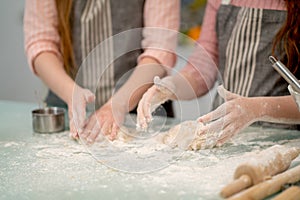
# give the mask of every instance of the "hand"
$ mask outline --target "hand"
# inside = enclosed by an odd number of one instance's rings
[[[82,87],[76,86],[75,85],[75,89],[74,89],[72,98],[68,104],[69,123],[70,129],[70,136],[75,139],[78,139],[78,135],[83,129],[85,123],[86,113],[86,105],[95,101],[95,96],[90,90],[81,88]]]
[[[209,123],[203,127],[203,133],[218,133],[217,146],[220,146],[235,135],[240,132],[240,131],[254,122],[259,120],[260,110],[259,106],[261,105],[256,98],[251,98],[243,97],[228,91],[222,86],[218,86],[218,91],[219,95],[226,101],[215,110],[199,118],[198,117],[198,121],[204,123]]]
[[[92,114],[88,119],[85,125],[84,129],[80,135],[81,138],[85,140],[89,143],[92,144],[100,134],[108,136],[110,140],[114,140],[116,137],[119,129],[124,120],[125,115],[126,113],[124,108],[117,102],[111,103],[114,101],[110,100],[104,105],[99,109]]]
[[[173,95],[175,87],[170,77],[167,77],[161,80],[158,76],[154,77],[154,85],[150,88],[147,91],[143,96],[138,105],[137,112],[137,128],[142,128],[140,129],[145,130],[147,128],[148,124],[152,119],[152,117],[151,113],[160,105],[169,99],[171,99]]]

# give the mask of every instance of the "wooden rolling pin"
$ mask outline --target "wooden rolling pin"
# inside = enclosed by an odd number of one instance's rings
[[[261,200],[277,192],[279,192],[284,184],[291,184],[299,181],[300,179],[300,165],[299,165],[295,167],[275,176],[270,179],[253,186],[227,199],[230,200]]]
[[[289,188],[284,191],[274,198],[273,200],[300,200],[300,187],[296,186],[293,186]]]
[[[229,197],[253,185],[255,185],[261,182],[271,178],[272,176],[284,171],[288,169],[293,159],[294,159],[300,154],[300,149],[294,148],[288,148],[281,145],[275,145],[262,151],[251,158],[245,163],[239,165],[235,171],[234,178],[235,180],[226,186],[221,190],[220,195],[224,198]]]

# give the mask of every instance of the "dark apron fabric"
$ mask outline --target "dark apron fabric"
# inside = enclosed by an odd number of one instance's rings
[[[66,109],[68,108],[66,103],[62,100],[54,93],[50,90],[49,90],[47,95],[45,101],[48,107],[61,107]]]
[[[120,0],[111,0],[112,17],[113,31],[113,35],[129,30],[136,28],[141,28],[144,26],[143,21],[144,21],[143,16],[143,12],[145,0],[132,0],[128,1]],[[132,71],[137,64],[137,59],[139,55],[143,52],[141,47],[142,35],[142,31],[137,31],[137,33],[133,35],[130,35],[127,37],[122,38],[121,44],[114,42],[114,52],[117,52],[121,45],[125,47],[132,46],[138,47],[141,49],[134,50],[127,53],[121,56],[114,60],[114,66],[115,70],[114,77],[117,89],[124,84],[127,79],[122,79],[122,76],[127,72]],[[129,76],[132,73],[128,73]]]
[[[280,96],[289,95],[287,87],[288,85],[273,68],[268,58],[271,54],[274,37],[286,19],[286,11],[271,10],[263,9],[239,7],[231,5],[221,5],[217,14],[217,23],[216,27],[218,40],[219,56],[219,69],[223,80],[218,80],[220,84],[223,84],[226,89],[232,92],[246,97],[267,96]],[[258,122],[257,125],[285,128],[297,128],[293,125],[290,125]],[[221,105],[224,101],[217,93],[213,106],[214,109]]]
[[[132,0],[128,1],[120,0],[110,0],[111,17],[112,29],[112,35],[114,35],[124,31],[143,27],[143,18],[144,0]],[[115,59],[113,64],[114,70],[114,81],[115,85],[109,86],[103,90],[111,90],[109,91],[117,90],[123,85],[130,75],[132,71],[137,64],[137,59],[139,55],[143,52],[141,47],[142,35],[141,29],[138,33],[133,36],[124,38],[121,45],[126,46],[134,45],[140,47],[139,49],[129,52]],[[81,17],[87,4],[87,1],[78,0],[74,0],[73,3],[71,20],[72,30],[72,39],[75,58],[78,67],[80,67],[83,60],[82,55],[81,48]],[[60,106],[66,107],[66,105],[60,98],[56,96],[53,92],[49,91],[49,93],[46,99],[47,104],[51,105]],[[174,115],[172,107],[172,103],[169,101],[164,106],[167,111],[169,117],[173,117]],[[113,47],[114,51],[118,50],[120,44],[113,43]],[[96,108],[101,107],[103,103],[96,102]],[[124,73],[126,75],[124,78]]]

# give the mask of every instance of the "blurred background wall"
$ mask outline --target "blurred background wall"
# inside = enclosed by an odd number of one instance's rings
[[[45,88],[39,79],[34,76],[29,69],[24,53],[23,42],[23,12],[25,1],[21,1],[1,0],[0,4],[0,24],[1,28],[0,35],[0,62],[1,60],[0,66],[1,70],[0,75],[0,100],[10,100],[32,102],[36,102],[35,91],[37,91],[44,94]]]

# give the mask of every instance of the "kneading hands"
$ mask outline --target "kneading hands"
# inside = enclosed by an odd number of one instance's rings
[[[206,124],[200,129],[201,133],[190,133],[193,135],[197,135],[214,134],[218,133],[217,146],[221,145],[238,133],[244,128],[248,126],[254,122],[260,120],[262,115],[259,109],[255,109],[258,99],[252,98],[248,98],[237,95],[230,92],[226,90],[223,86],[219,86],[218,91],[219,95],[225,100],[225,103],[220,106],[215,110],[201,117],[196,120],[200,123]],[[144,95],[139,104],[138,109],[137,126],[145,129],[147,125],[152,119],[151,114],[156,107],[157,107],[159,102],[163,102],[176,96],[170,92],[176,90],[172,87],[175,85],[170,82],[164,81],[162,82],[164,83],[156,84],[147,91]],[[166,86],[166,89],[161,87]]]
[[[78,138],[78,135],[88,143],[93,143],[98,138],[99,134],[106,137],[111,140],[115,139],[127,113],[135,108],[142,96],[153,83],[153,77],[158,76],[160,77],[165,75],[166,69],[154,59],[150,58],[145,58],[140,61],[138,66],[134,70],[129,78],[121,88],[110,98],[108,102],[98,109],[86,119],[86,115],[85,110],[87,103],[91,103],[93,99],[87,97],[86,90],[79,87],[74,90],[72,107],[69,106],[72,110],[70,118],[75,120],[70,121],[70,125],[73,138]],[[163,102],[159,101],[158,105]],[[75,126],[75,129],[71,128]],[[76,125],[72,125],[72,123]]]
[[[218,94],[226,101],[215,110],[203,116],[199,117],[197,121],[207,125],[202,128],[203,134],[218,133],[217,146],[219,146],[223,144],[243,129],[251,124],[256,121],[260,120],[262,115],[261,110],[255,108],[257,107],[257,103],[258,99],[254,98],[244,97],[238,95],[230,92],[226,90],[222,85],[217,88]]]
[[[218,94],[226,101],[213,111],[196,119],[200,123],[205,125],[199,131],[199,133],[190,133],[190,134],[199,136],[204,135],[208,136],[212,134],[217,137],[216,146],[220,146],[222,145],[245,128],[255,122],[261,121],[277,123],[294,124],[300,123],[300,115],[297,109],[297,107],[291,96],[267,97],[244,97],[227,91],[222,85],[217,88]],[[137,122],[139,127],[145,128],[151,119],[151,113],[159,101],[157,101],[158,97],[164,97],[159,100],[164,101],[178,95],[168,93],[164,91],[174,91],[177,89],[172,87],[173,84],[167,83],[169,84],[160,84],[160,86],[154,85],[145,93],[139,104],[138,111],[138,118]],[[162,85],[167,85],[168,88],[172,88],[172,90],[161,89]]]

